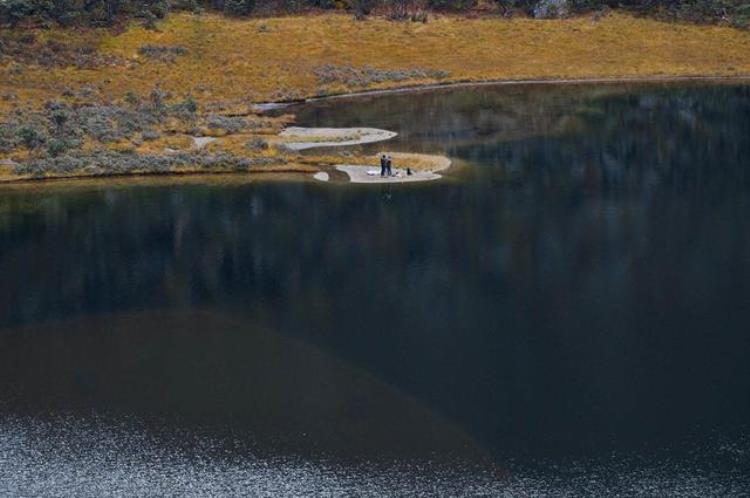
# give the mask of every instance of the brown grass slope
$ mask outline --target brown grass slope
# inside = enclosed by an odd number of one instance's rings
[[[105,30],[82,31],[57,30],[37,32],[38,43],[53,41],[66,46],[81,44],[97,47],[103,61],[93,67],[64,65],[45,67],[8,61],[0,68],[0,92],[16,94],[17,101],[57,98],[67,89],[87,87],[98,99],[120,98],[127,90],[144,94],[157,84],[176,95],[192,94],[202,102],[238,99],[257,101],[278,100],[367,89],[400,87],[427,83],[461,81],[659,76],[721,76],[750,74],[750,33],[725,27],[678,24],[614,14],[596,20],[591,17],[563,20],[435,18],[426,23],[393,22],[376,18],[359,21],[337,14],[250,20],[236,20],[214,15],[174,14],[160,25],[158,33],[134,26],[117,35]],[[145,45],[186,48],[186,53],[162,60],[148,57],[140,52]],[[355,73],[368,65],[376,70],[353,78],[335,72],[342,68]],[[387,73],[402,69],[401,77]]]

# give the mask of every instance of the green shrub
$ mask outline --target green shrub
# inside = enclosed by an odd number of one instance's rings
[[[183,55],[187,53],[187,48],[180,46],[170,46],[148,45],[149,44],[139,47],[139,54],[147,58],[164,62],[174,62],[178,56]]]
[[[197,112],[198,108],[196,100],[192,96],[188,96],[178,105],[183,111],[193,115]]]
[[[55,139],[50,140],[47,146],[47,153],[52,157],[56,157],[64,153],[71,148],[71,143],[63,139],[59,139],[55,138]]]
[[[269,146],[267,141],[259,137],[255,137],[248,141],[245,145],[246,149],[254,151],[268,150]]]
[[[11,26],[15,26],[22,20],[28,16],[34,14],[34,3],[29,0],[5,0],[0,3],[0,21],[8,22]]]
[[[125,97],[124,96],[126,103],[127,103],[132,106],[138,106],[140,103],[140,98],[137,93],[131,90],[131,91],[126,92]]]
[[[464,10],[472,8],[477,5],[477,0],[428,0],[427,3],[428,7],[439,10]]]
[[[15,148],[16,145],[11,128],[8,126],[4,126],[0,125],[0,152],[7,152]]]
[[[160,88],[156,87],[150,92],[151,110],[156,115],[161,115],[164,113],[166,106],[165,101],[168,97],[167,93],[163,91]]]
[[[17,135],[25,146],[30,150],[34,150],[43,144],[46,140],[45,135],[31,125],[24,125],[17,130]]]
[[[56,129],[58,133],[62,133],[65,125],[70,118],[70,116],[67,110],[60,108],[51,111],[50,118]]]
[[[225,0],[223,8],[225,14],[233,16],[246,16],[251,13],[255,6],[255,0]]]
[[[353,0],[352,7],[355,13],[355,18],[361,19],[370,14],[375,4],[375,0]]]

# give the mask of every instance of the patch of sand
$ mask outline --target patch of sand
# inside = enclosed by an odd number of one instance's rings
[[[204,147],[204,146],[217,140],[215,137],[192,137],[193,142],[195,150],[196,149],[200,149]]]
[[[392,176],[381,177],[378,169],[369,166],[353,165],[337,165],[336,169],[346,173],[349,177],[351,183],[404,183],[437,180],[442,176],[431,172],[413,172],[412,175],[407,175],[405,170],[394,169]]]
[[[396,132],[372,128],[316,128],[288,127],[278,135],[284,140],[283,145],[289,150],[298,151],[319,147],[333,147],[365,144],[388,140],[396,136]]]
[[[349,177],[351,183],[405,183],[437,180],[443,176],[437,173],[450,167],[451,163],[450,159],[444,156],[412,153],[394,153],[389,153],[394,162],[392,176],[380,177],[380,166],[367,165],[345,164],[335,166],[337,170],[346,173]],[[412,169],[412,175],[407,174],[407,168]],[[401,165],[400,168],[394,165]]]

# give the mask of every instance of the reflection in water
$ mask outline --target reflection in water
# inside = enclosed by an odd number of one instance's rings
[[[231,436],[243,435],[271,453],[321,453],[330,459],[356,458],[365,455],[385,458],[436,455],[446,459],[477,460],[486,456],[464,433],[402,393],[367,374],[307,344],[262,329],[245,320],[205,311],[183,311],[175,313],[151,313],[108,315],[17,329],[8,335],[0,376],[24,387],[20,403],[31,398],[41,411],[94,410],[150,417],[198,426],[230,430]],[[34,341],[24,340],[33,333]]]
[[[113,418],[119,437],[132,437],[119,420],[138,419],[133,434],[161,431],[158,420],[169,420],[201,441],[240,441],[250,449],[229,452],[250,468],[275,457],[302,466],[319,454],[339,461],[315,467],[334,494],[368,494],[346,479],[419,495],[433,483],[460,487],[481,468],[477,483],[487,492],[695,494],[733,493],[750,483],[746,421],[750,420],[750,336],[750,218],[748,162],[750,155],[750,86],[645,86],[507,87],[373,98],[354,105],[317,104],[300,112],[301,125],[374,126],[400,132],[394,147],[444,152],[473,165],[441,183],[380,189],[299,183],[28,190],[7,190],[0,198],[0,395],[8,423],[0,427],[0,443],[22,453],[37,421],[70,413],[73,421],[54,436],[64,443],[86,428],[92,413]],[[392,454],[402,464],[450,459],[481,465],[454,479],[417,467],[376,476],[376,470],[354,470],[355,462],[383,460]],[[184,461],[169,434],[163,435],[166,467],[188,465],[182,476],[205,475],[205,486],[235,486],[235,479],[267,479],[220,466],[210,475]],[[396,489],[378,479],[392,476]]]

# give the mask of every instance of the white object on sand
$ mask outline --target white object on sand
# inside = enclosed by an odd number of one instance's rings
[[[313,176],[314,179],[320,181],[326,182],[329,181],[329,174],[326,172],[320,171],[322,172],[316,172]]]

